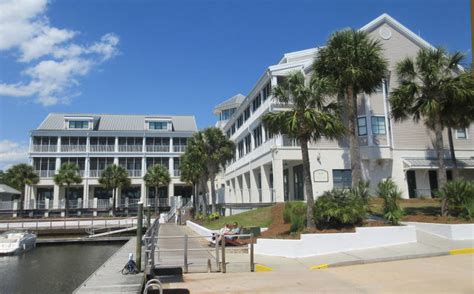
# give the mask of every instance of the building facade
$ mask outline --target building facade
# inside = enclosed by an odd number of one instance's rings
[[[391,91],[398,83],[395,73],[396,63],[406,57],[414,57],[420,48],[432,46],[385,13],[360,29],[382,43],[385,57],[389,63],[389,73],[386,79],[381,81],[378,91],[371,95],[364,95],[358,99],[358,123],[357,127],[364,178],[370,181],[371,190],[375,191],[378,182],[387,178],[392,178],[402,190],[404,198],[431,197],[437,188],[437,169],[433,143],[434,134],[426,128],[423,122],[416,123],[410,120],[399,123],[391,119],[388,99]],[[295,200],[305,200],[303,184],[302,157],[298,142],[282,136],[269,136],[262,123],[262,116],[269,112],[284,111],[286,106],[278,105],[272,98],[271,89],[276,86],[282,78],[295,71],[301,71],[309,78],[311,74],[311,67],[318,48],[309,49],[285,54],[277,64],[268,67],[245,98],[226,120],[218,123],[224,132],[236,145],[236,157],[227,167],[224,174],[225,188],[225,203],[265,203]],[[323,140],[311,143],[309,150],[313,190],[316,196],[335,187],[349,187],[351,183],[351,176],[348,137],[335,141]],[[474,126],[455,131],[454,144],[462,176],[469,179],[474,179]],[[447,131],[444,132],[444,142],[448,151]],[[447,166],[452,167],[448,152],[446,152]],[[218,110],[222,112],[227,108],[220,106]],[[452,176],[448,169],[448,179]],[[233,104],[228,108],[236,108]]]
[[[145,204],[154,205],[154,189],[148,189],[145,184],[143,178],[148,168],[155,164],[162,164],[170,171],[171,181],[168,187],[159,188],[159,206],[169,206],[170,196],[180,196],[189,197],[192,189],[180,180],[180,157],[186,149],[188,139],[197,129],[194,116],[134,115],[78,114],[50,113],[37,129],[31,131],[29,157],[30,162],[40,177],[39,183],[26,188],[25,209],[59,210],[65,207],[65,188],[55,185],[53,178],[63,163],[72,162],[79,166],[82,183],[68,189],[69,207],[79,209],[98,208],[108,209],[112,204],[111,192],[100,185],[98,180],[106,166],[113,164],[120,165],[126,169],[131,180],[130,186],[120,190],[116,198],[116,207],[134,206],[140,200]]]

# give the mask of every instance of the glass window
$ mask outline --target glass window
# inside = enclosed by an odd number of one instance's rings
[[[456,138],[459,139],[467,139],[467,129],[465,128],[461,129],[457,129],[456,132]]]
[[[342,169],[338,170],[336,169],[332,171],[333,177],[333,187],[336,188],[350,188],[352,184],[352,179],[351,170],[349,169]]]
[[[253,132],[254,136],[255,146],[256,147],[260,146],[262,143],[262,126],[260,125],[254,129]]]
[[[89,127],[89,122],[87,121],[69,121],[68,128],[71,129],[88,129]]]
[[[244,153],[248,154],[247,153],[251,152],[251,134],[248,134],[245,138],[245,148],[246,152]]]
[[[252,111],[255,111],[261,104],[261,97],[259,93],[254,99],[252,102]]]
[[[150,121],[149,124],[149,129],[152,130],[167,130],[168,128],[168,122],[158,121]]]
[[[250,106],[249,106],[245,109],[244,114],[244,121],[246,121],[250,116]]]
[[[367,134],[367,130],[366,117],[359,117],[357,123],[358,121],[358,135],[361,136],[366,136]]]
[[[240,128],[243,124],[243,115],[240,115],[237,120],[237,128]]]
[[[264,101],[270,96],[271,92],[271,82],[268,82],[263,89],[263,101]]]
[[[243,157],[244,155],[244,142],[242,139],[238,144],[238,152],[239,158]]]
[[[220,120],[222,121],[229,120],[233,114],[235,112],[236,108],[230,108],[232,109],[227,109],[222,111],[220,116]]]
[[[373,116],[371,117],[372,127],[372,134],[378,135],[382,135],[386,134],[385,117],[383,116]]]

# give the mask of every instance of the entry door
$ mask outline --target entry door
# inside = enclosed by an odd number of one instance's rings
[[[303,172],[303,168],[302,164],[297,166],[293,167],[294,177],[294,200],[304,200],[304,189]]]
[[[411,170],[409,170],[406,172],[407,182],[408,186],[409,198],[416,198],[416,178],[415,171]]]
[[[435,193],[438,189],[438,185],[437,172],[436,170],[429,170],[429,180],[431,193],[431,197],[435,197]]]

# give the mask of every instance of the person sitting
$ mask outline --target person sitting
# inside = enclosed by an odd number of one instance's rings
[[[239,227],[237,222],[234,222],[232,228],[229,232],[228,235],[239,235],[241,231],[241,228]],[[229,240],[235,240],[239,237],[237,236],[229,236],[225,238]]]
[[[216,238],[220,239],[218,241],[220,242],[222,236],[229,233],[231,230],[231,225],[226,223],[219,231],[216,235],[216,233],[212,233],[211,242],[211,244],[215,244]],[[219,237],[216,236],[218,235]]]

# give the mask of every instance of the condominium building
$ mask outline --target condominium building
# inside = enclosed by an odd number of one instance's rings
[[[77,209],[99,208],[108,209],[111,205],[112,192],[99,184],[98,180],[106,166],[113,164],[120,165],[126,169],[132,184],[118,192],[116,204],[119,208],[135,204],[140,200],[146,204],[154,204],[154,189],[147,189],[143,177],[150,166],[160,164],[167,168],[171,176],[170,185],[159,188],[159,206],[169,206],[170,196],[180,196],[189,197],[192,189],[180,180],[180,157],[186,149],[188,139],[197,129],[194,116],[142,115],[78,114],[50,113],[37,129],[31,131],[29,156],[30,162],[40,177],[40,183],[26,188],[25,209],[59,210],[64,207],[65,188],[55,184],[53,178],[63,163],[72,162],[79,166],[82,183],[69,188],[69,207]]]
[[[282,78],[295,71],[302,71],[308,78],[311,74],[311,66],[319,48],[312,48],[295,52],[286,53],[277,64],[269,66],[259,78],[253,88],[237,107],[232,103],[221,105],[214,111],[221,120],[218,125],[236,145],[236,157],[226,168],[224,173],[225,187],[225,203],[259,203],[280,202],[292,200],[304,200],[302,157],[298,142],[282,136],[271,137],[262,124],[262,116],[269,112],[285,111],[286,107],[275,102],[271,92],[273,87],[277,86]],[[402,190],[404,198],[431,196],[438,187],[437,178],[437,166],[433,144],[434,133],[427,129],[422,120],[418,123],[410,120],[401,123],[393,121],[390,116],[389,93],[398,83],[395,71],[396,63],[406,57],[414,57],[420,48],[430,48],[430,44],[388,15],[384,14],[360,29],[366,32],[373,38],[379,40],[384,50],[384,54],[389,63],[389,72],[386,78],[380,81],[380,86],[376,93],[359,97],[357,127],[364,178],[370,181],[371,190],[375,190],[379,181],[386,178],[392,178]],[[349,187],[351,183],[351,176],[348,137],[335,141],[329,141],[324,138],[310,144],[309,150],[313,191],[317,196],[335,187]],[[474,126],[468,128],[454,131],[454,144],[462,176],[474,180]],[[446,158],[448,168],[453,166],[447,151]],[[448,151],[447,134],[444,132],[444,142]],[[230,119],[223,113],[232,113]],[[448,179],[452,177],[450,169],[448,171]]]

